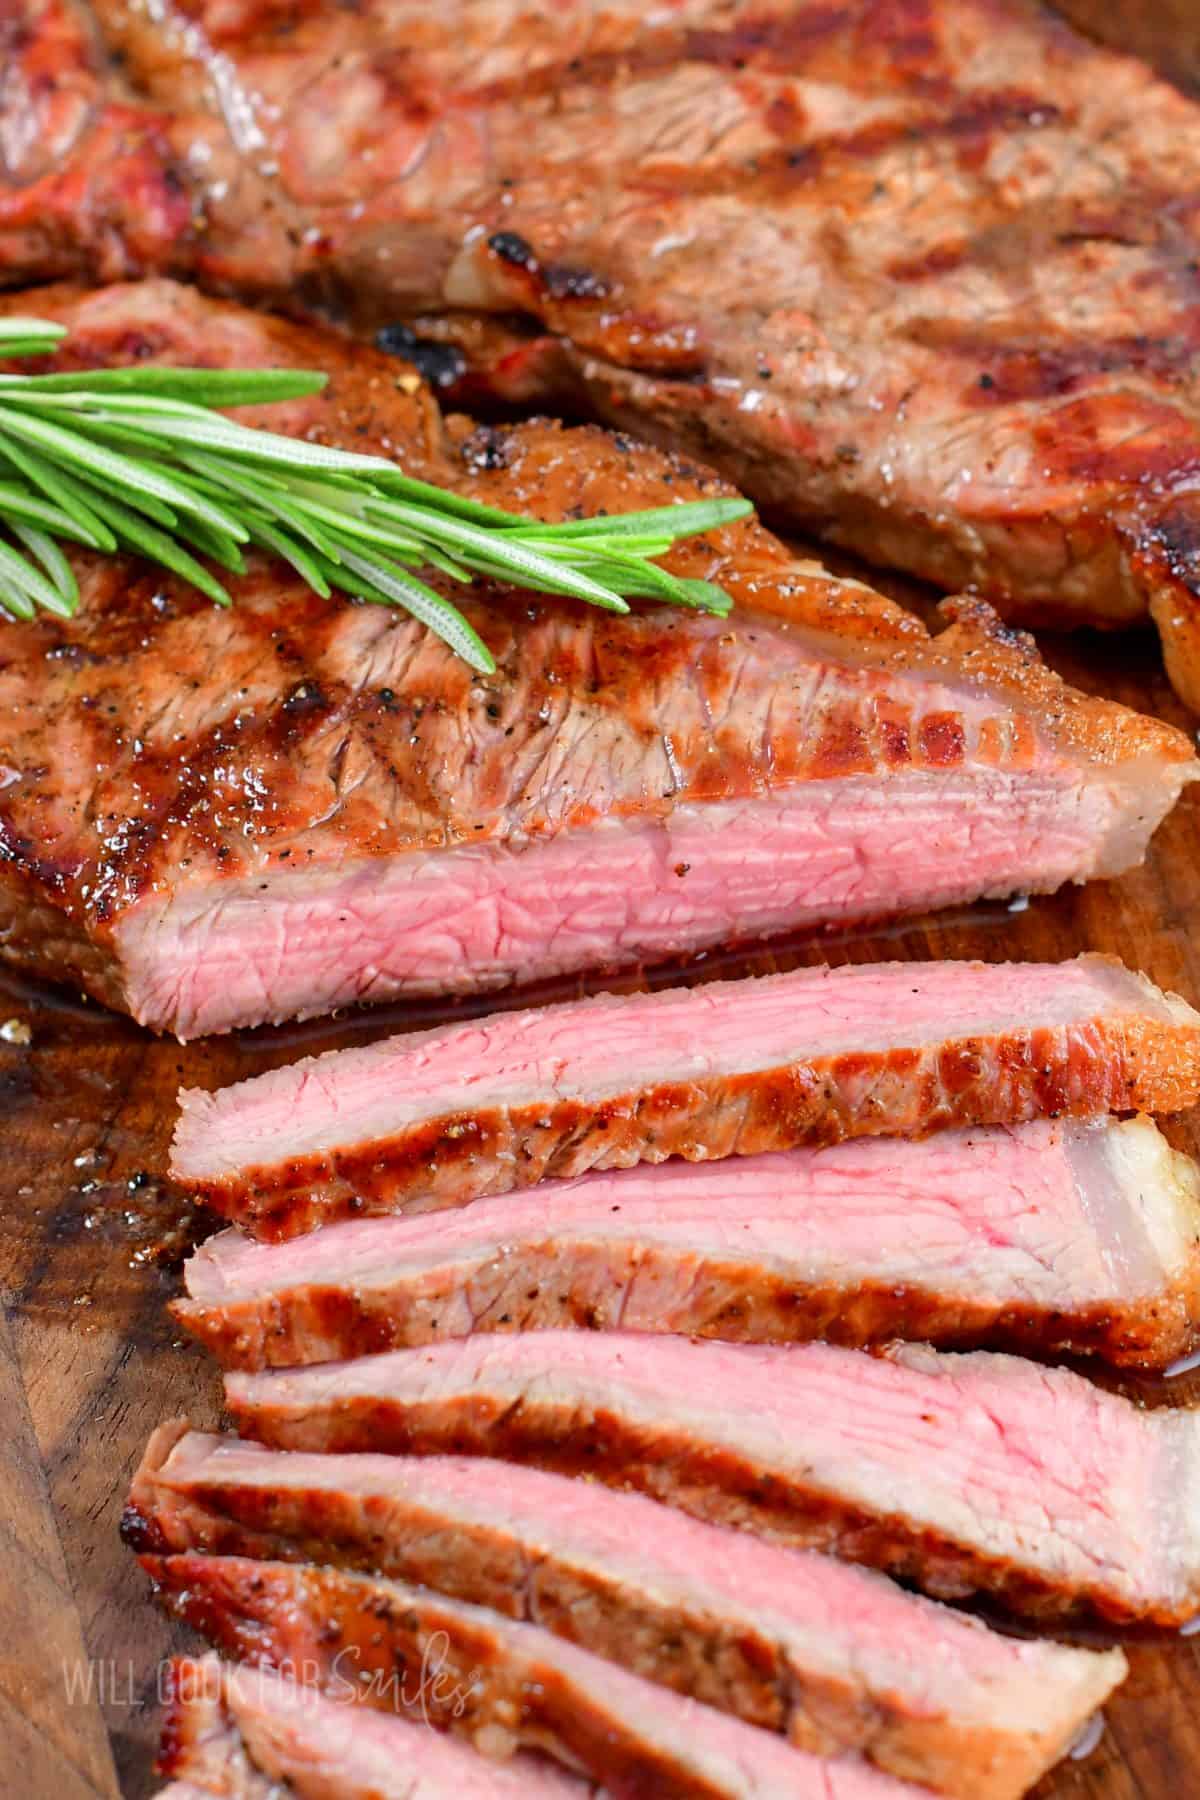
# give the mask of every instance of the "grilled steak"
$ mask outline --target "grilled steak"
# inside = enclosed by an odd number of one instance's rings
[[[679,1156],[699,1161],[883,1133],[916,1136],[939,1127],[1015,1122],[1035,1116],[1181,1108],[1200,1096],[1200,1015],[1111,959],[1085,956],[1059,966],[944,962],[820,968],[653,994],[595,998],[412,1034],[295,1063],[215,1093],[186,1089],[172,1151],[172,1174],[259,1237],[282,1238],[345,1215],[439,1208],[560,1176]]]
[[[199,1660],[177,1658],[170,1669],[171,1692],[159,1769],[180,1773],[196,1794],[230,1795],[239,1800],[278,1800],[283,1791],[305,1800],[586,1800],[589,1785],[538,1757],[519,1755],[507,1763],[490,1761],[422,1725],[350,1703],[350,1679],[330,1681],[337,1698],[262,1667],[226,1664],[211,1654]]]
[[[176,1657],[167,1666],[166,1710],[156,1770],[176,1778],[155,1800],[204,1800],[208,1795],[228,1796],[230,1800],[275,1800],[277,1790],[271,1778],[253,1762],[229,1699],[238,1694],[238,1671],[221,1663],[213,1653],[198,1659]],[[269,1718],[272,1690],[283,1690],[284,1682],[267,1672],[255,1698],[268,1700],[264,1711]]]
[[[179,1424],[156,1431],[135,1479],[122,1529],[137,1550],[330,1563],[396,1578],[532,1621],[644,1676],[822,1753],[854,1749],[891,1774],[966,1800],[1017,1800],[1058,1757],[1124,1674],[1124,1658],[1001,1636],[970,1617],[906,1593],[869,1571],[704,1524],[636,1495],[512,1465],[462,1458],[289,1454],[187,1431]]]
[[[991,1592],[1015,1610],[1046,1617],[1091,1612],[1108,1619],[1180,1623],[1200,1609],[1200,1545],[1196,1531],[1200,1413],[1144,1410],[1074,1374],[991,1353],[947,1354],[901,1345],[883,1357],[821,1344],[764,1347],[623,1334],[547,1332],[471,1339],[288,1371],[226,1374],[226,1398],[240,1429],[279,1449],[493,1455],[634,1487],[707,1519],[751,1529],[780,1543],[824,1549],[886,1570],[941,1598]]]
[[[914,1143],[871,1138],[828,1148],[694,1164],[680,1161],[554,1183],[447,1214],[341,1223],[282,1245],[264,1245],[234,1229],[209,1239],[185,1265],[187,1298],[173,1303],[174,1316],[227,1366],[249,1369],[322,1361],[490,1331],[580,1327],[678,1333],[748,1341],[783,1342],[818,1337],[858,1346],[903,1337],[941,1344],[1099,1352],[1115,1362],[1162,1368],[1195,1347],[1200,1322],[1200,1173],[1143,1118],[1124,1122],[1049,1123],[940,1134]]]
[[[548,20],[512,0],[463,0],[451,8],[366,0],[352,8],[307,8],[281,31],[276,5],[94,3],[98,35],[66,0],[28,0],[9,9],[0,182],[0,267],[11,281],[166,270],[278,305],[334,310],[367,328],[386,322],[439,382],[530,403],[563,396],[716,461],[754,495],[855,550],[953,587],[976,582],[1016,617],[1121,624],[1153,612],[1176,684],[1200,704],[1200,525],[1195,375],[1200,311],[1200,110],[1137,63],[1085,42],[1031,0],[939,0],[920,9],[801,0],[679,0],[671,6],[560,4]]]
[[[1022,646],[971,613],[934,641],[903,610],[797,560],[754,524],[686,545],[674,565],[684,574],[717,574],[743,605],[733,624],[658,607],[624,620],[483,583],[469,608],[500,668],[481,679],[413,622],[382,609],[320,600],[280,565],[262,562],[237,583],[237,605],[227,615],[147,566],[81,558],[85,604],[76,620],[6,626],[0,681],[0,933],[10,955],[183,1037],[409,992],[473,991],[582,968],[628,964],[803,925],[1059,884],[1129,866],[1197,766],[1181,733],[1068,691]],[[243,415],[307,434],[400,455],[412,474],[547,517],[671,501],[712,487],[679,463],[592,430],[566,434],[549,424],[475,434],[463,419],[444,427],[427,392],[398,388],[392,360],[162,284],[38,297],[38,309],[70,323],[74,358],[320,366],[334,376],[325,396]]]
[[[531,1624],[401,1583],[310,1566],[195,1555],[141,1558],[168,1609],[203,1632],[218,1648],[256,1664],[311,1671],[322,1686],[344,1694],[354,1685],[370,1707],[409,1714],[489,1748],[519,1746],[545,1750],[595,1779],[620,1800],[889,1800],[915,1800],[920,1791],[853,1760],[825,1761],[792,1748],[784,1740],[649,1683]]]

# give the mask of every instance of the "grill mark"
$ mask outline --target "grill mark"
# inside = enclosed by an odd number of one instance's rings
[[[1111,483],[1153,494],[1200,471],[1200,441],[1187,417],[1167,402],[1115,392],[1101,393],[1069,400],[1032,424],[1035,465],[1095,488]]]
[[[928,713],[921,721],[918,730],[920,761],[924,766],[943,769],[959,766],[965,759],[965,740],[961,715],[949,712]]]
[[[945,318],[920,318],[910,323],[905,336],[922,347],[956,356],[971,364],[973,373],[963,392],[968,405],[991,407],[1018,401],[1066,395],[1108,373],[1134,373],[1174,386],[1189,386],[1200,347],[1200,308],[1198,304],[1177,315],[1178,329],[1169,333],[1105,335],[1090,338],[1072,337],[1043,329],[1036,340],[1003,337],[1003,327],[987,329]]]
[[[72,894],[73,886],[84,867],[86,859],[79,855],[53,858],[40,854],[31,837],[17,828],[6,810],[0,813],[0,863],[8,864],[48,893],[69,917],[77,911]]]
[[[296,754],[302,741],[327,721],[344,702],[345,690],[327,691],[296,642],[272,624],[274,614],[259,614],[253,606],[246,606],[238,620],[250,632],[257,631],[281,665],[281,674],[290,667],[295,677],[284,693],[272,702],[271,711],[256,732],[238,727],[235,707],[181,750],[177,744],[162,752],[143,752],[138,761],[138,784],[145,801],[142,812],[126,821],[126,833],[103,846],[88,912],[97,923],[109,923],[151,887],[161,855],[176,833],[182,832],[195,851],[210,851],[219,867],[230,858],[225,832],[208,823],[213,771],[222,759],[260,747],[276,761]]]
[[[783,145],[736,162],[693,168],[663,159],[625,168],[621,177],[632,188],[657,190],[667,184],[672,196],[681,199],[735,194],[751,203],[779,202],[791,190],[803,188],[840,173],[847,163],[875,164],[900,147],[924,148],[941,142],[957,146],[960,158],[980,162],[997,134],[1011,135],[1019,129],[1040,130],[1062,121],[1062,111],[1038,96],[1013,88],[975,94],[949,111],[932,111],[919,118],[886,118],[872,121],[849,132],[832,134],[809,143]]]
[[[617,50],[597,50],[548,61],[531,70],[467,89],[469,100],[483,105],[518,104],[535,98],[556,96],[569,88],[610,88],[627,80],[639,81],[689,63],[734,71],[752,68],[791,74],[810,51],[837,38],[862,7],[843,6],[813,7],[784,7],[778,15],[748,18],[726,29],[697,27],[665,28],[645,35],[640,41]]]
[[[638,81],[691,64],[733,73],[796,74],[825,59],[836,61],[838,77],[850,81],[874,69],[890,80],[915,81],[925,93],[948,93],[946,78],[931,73],[941,53],[929,0],[857,0],[849,5],[785,5],[773,12],[766,9],[726,27],[689,25],[650,32],[633,44],[550,60],[536,68],[465,90],[471,103],[522,103],[534,98],[556,96],[571,88],[609,88],[627,81]]]
[[[241,1169],[232,1177],[188,1177],[190,1191],[262,1240],[279,1241],[340,1218],[460,1205],[467,1199],[666,1155],[705,1159],[827,1144],[876,1133],[883,1125],[893,1135],[916,1135],[956,1126],[1006,1123],[1029,1117],[1159,1108],[1160,1080],[1194,1082],[1200,1055],[1181,1032],[1120,1031],[1103,1021],[1056,1029],[1019,1030],[879,1053],[849,1052],[753,1072],[649,1085],[603,1101],[544,1098],[515,1109],[492,1105],[422,1119],[390,1136]]]
[[[812,754],[812,766],[814,775],[832,777],[871,771],[875,763],[863,716],[844,707],[832,709],[825,717],[819,739]]]
[[[1184,495],[1174,504],[1163,509],[1151,523],[1143,523],[1138,533],[1139,549],[1156,553],[1168,575],[1193,591],[1200,590],[1200,512],[1193,496]]]
[[[956,270],[968,262],[1025,280],[1030,266],[1039,259],[1081,245],[1108,245],[1153,250],[1169,264],[1177,261],[1181,275],[1194,279],[1197,269],[1193,242],[1185,215],[1193,210],[1167,189],[1141,182],[1128,186],[1119,203],[1101,205],[1084,198],[1032,200],[1014,215],[984,194],[979,195],[975,230],[956,239],[936,243],[914,254],[897,257],[886,265],[885,272],[893,281],[914,282]],[[991,215],[989,224],[981,224],[981,214]],[[1172,241],[1180,247],[1172,256]]]
[[[936,244],[914,255],[894,259],[886,265],[885,272],[890,280],[900,282],[915,282],[953,272],[972,260],[977,260],[974,240],[961,239],[953,242]]]

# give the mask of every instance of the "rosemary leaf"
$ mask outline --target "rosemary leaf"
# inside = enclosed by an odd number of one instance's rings
[[[18,358],[53,353],[67,334],[66,327],[54,322],[15,315],[0,319],[0,358]]]
[[[272,403],[305,397],[326,387],[328,376],[314,371],[181,368],[157,365],[135,365],[127,367],[38,375],[0,374],[0,388],[33,394],[70,394],[98,395],[105,400],[122,393],[170,399],[202,406],[217,407]],[[0,334],[0,356],[32,354],[26,351],[15,352],[6,347]]]
[[[459,610],[424,584],[399,569],[360,556],[356,553],[347,553],[343,560],[353,574],[359,575],[368,585],[390,599],[398,602],[445,641],[455,652],[479,672],[487,674],[495,673],[495,662],[486,646]]]
[[[45,527],[61,537],[93,547],[99,547],[96,537],[61,508],[44,499],[28,489],[0,480],[0,519],[19,521],[32,525]]]
[[[586,518],[555,522],[551,527],[532,521],[520,521],[514,535],[539,533],[550,529],[558,539],[597,536],[618,536],[656,533],[661,528],[674,541],[682,537],[698,535],[744,518],[753,511],[752,503],[741,497],[730,496],[709,500],[694,501],[622,514],[601,514]]]
[[[122,548],[157,562],[222,606],[232,599],[200,557],[240,574],[248,544],[281,558],[323,599],[336,589],[367,602],[404,607],[479,672],[495,668],[485,644],[457,607],[421,578],[422,569],[461,584],[481,575],[522,590],[566,596],[621,614],[631,599],[648,599],[726,615],[733,603],[719,586],[674,575],[659,562],[680,539],[716,530],[748,515],[749,502],[730,496],[557,522],[526,518],[426,483],[384,459],[245,425],[212,408],[277,403],[316,393],[328,380],[320,371],[209,369],[135,365],[127,368],[0,374],[0,533],[0,610],[27,619],[39,609],[69,615],[80,602],[76,578],[59,544],[77,542],[106,554]],[[0,359],[47,354],[60,345],[66,329],[49,321],[0,318]]]
[[[106,502],[106,519],[121,544],[181,576],[219,605],[226,607],[232,605],[231,597],[215,578],[172,537],[162,531],[136,512],[109,496]]]
[[[52,609],[64,616],[71,616],[77,608],[80,596],[77,581],[69,562],[52,538],[42,531],[26,524],[14,523],[12,529],[17,537],[41,565],[58,595],[60,605]]]
[[[285,532],[277,530],[271,522],[258,515],[247,515],[247,521],[253,541],[270,550],[290,564],[305,582],[322,598],[329,598],[332,588],[318,561],[303,546]]]
[[[88,503],[88,490],[71,476],[28,447],[0,440],[0,453],[28,479],[33,487],[41,491],[88,532],[95,547],[110,553],[118,547],[116,538]]]
[[[176,511],[190,512],[227,531],[234,539],[245,538],[244,528],[233,517],[185,489],[146,460],[129,458],[40,417],[25,417],[0,409],[0,433],[6,439],[17,437],[73,468],[76,473],[94,482],[115,484],[141,509],[165,524],[174,524]]]
[[[22,618],[33,618],[37,605],[57,614],[62,612],[62,600],[54,586],[34,564],[0,542],[0,576],[6,584],[5,606]]]

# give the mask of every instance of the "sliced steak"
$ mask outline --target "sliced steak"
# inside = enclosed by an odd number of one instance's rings
[[[287,1454],[174,1426],[155,1432],[134,1482],[122,1530],[136,1550],[329,1563],[393,1577],[536,1623],[644,1676],[821,1753],[856,1750],[885,1771],[963,1800],[1017,1800],[1060,1755],[1125,1674],[1125,1658],[998,1635],[977,1620],[905,1592],[870,1571],[718,1529],[643,1498],[523,1467],[467,1458]]]
[[[852,1759],[827,1761],[794,1749],[775,1733],[763,1732],[636,1676],[533,1625],[402,1583],[311,1566],[196,1555],[141,1558],[168,1610],[202,1631],[219,1649],[257,1665],[303,1670],[333,1692],[357,1690],[366,1705],[415,1717],[494,1752],[515,1747],[541,1749],[591,1777],[619,1800],[863,1800],[913,1800],[920,1791]]]
[[[174,1657],[166,1668],[166,1707],[156,1771],[174,1777],[155,1800],[203,1800],[213,1794],[233,1800],[277,1800],[277,1788],[271,1777],[253,1762],[227,1695],[226,1682],[236,1691],[236,1671],[211,1653],[199,1658]],[[268,1716],[272,1689],[283,1689],[281,1678],[265,1672],[258,1698],[266,1697]]]
[[[0,155],[0,266],[10,281],[170,270],[283,307],[333,310],[415,352],[438,381],[529,405],[561,396],[718,462],[751,492],[840,543],[953,588],[975,583],[1020,619],[1124,623],[1154,612],[1177,684],[1200,703],[1197,351],[1200,344],[1200,109],[1138,63],[1084,41],[1032,0],[930,0],[919,8],[802,0],[694,0],[650,10],[635,0],[561,4],[547,20],[518,0],[470,0],[434,10],[410,0],[307,9],[279,30],[279,7],[190,0],[186,7],[94,0],[96,30],[69,0],[28,0],[9,9]]]
[[[949,1354],[903,1345],[882,1356],[820,1344],[763,1347],[634,1335],[544,1332],[475,1338],[295,1370],[226,1374],[226,1398],[240,1429],[279,1449],[490,1455],[630,1486],[712,1521],[744,1527],[779,1543],[825,1549],[888,1571],[941,1598],[987,1593],[1036,1618],[1085,1614],[1177,1624],[1200,1610],[1200,1412],[1146,1411],[1070,1372],[991,1353]]]
[[[340,1223],[283,1244],[265,1245],[235,1229],[211,1237],[185,1264],[187,1298],[172,1303],[174,1317],[229,1367],[253,1369],[330,1360],[485,1332],[574,1327],[677,1333],[744,1341],[785,1342],[819,1337],[856,1346],[905,1337],[939,1344],[1100,1353],[1114,1362],[1163,1368],[1200,1342],[1200,1170],[1170,1147],[1150,1120],[1035,1122],[1016,1127],[944,1132],[917,1142],[861,1139],[828,1148],[591,1174],[441,1214]]]
[[[674,563],[681,573],[718,576],[740,603],[733,622],[649,607],[626,619],[480,582],[466,603],[499,668],[480,678],[405,615],[316,596],[282,565],[262,560],[235,582],[237,604],[227,613],[146,565],[79,557],[84,601],[77,618],[6,626],[0,682],[0,941],[9,957],[185,1037],[402,994],[483,991],[571,971],[634,964],[802,926],[1058,885],[1130,866],[1196,766],[1186,739],[1166,726],[1074,694],[976,609],[937,638],[860,584],[835,580],[750,523],[683,546]],[[333,377],[323,396],[240,415],[305,435],[399,456],[411,474],[546,518],[656,504],[717,490],[701,472],[593,429],[568,433],[546,423],[474,434],[465,419],[443,424],[428,393],[386,356],[155,283],[80,295],[40,292],[38,309],[71,325],[68,358],[321,367]]]
[[[171,1689],[159,1768],[184,1776],[183,1793],[230,1795],[238,1800],[277,1800],[284,1793],[308,1800],[586,1800],[591,1785],[537,1756],[519,1754],[507,1762],[491,1761],[423,1725],[350,1702],[350,1681],[330,1681],[336,1697],[265,1667],[223,1663],[212,1654],[198,1660],[177,1658],[170,1670]]]
[[[1064,964],[901,963],[812,969],[653,994],[604,996],[532,1011],[517,1011],[307,1059],[216,1092],[184,1090],[171,1158],[172,1175],[261,1238],[284,1238],[343,1216],[445,1207],[559,1176],[679,1157],[702,1161],[876,1134],[919,1135],[940,1127],[1017,1122],[1034,1116],[1179,1109],[1200,1096],[1200,1014],[1115,961],[1088,955]]]

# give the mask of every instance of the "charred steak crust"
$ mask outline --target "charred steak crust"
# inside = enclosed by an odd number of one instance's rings
[[[533,1333],[507,1339],[483,1339],[292,1371],[226,1375],[226,1402],[240,1432],[280,1450],[492,1456],[634,1489],[713,1523],[745,1529],[781,1545],[826,1551],[883,1571],[941,1600],[985,1594],[1027,1618],[1183,1624],[1200,1604],[1200,1544],[1191,1523],[1199,1458],[1197,1421],[1188,1413],[1148,1414],[1063,1369],[1046,1370],[988,1353],[948,1355],[903,1345],[881,1357],[823,1345],[763,1347],[661,1338]],[[1143,1486],[1154,1524],[1144,1525],[1137,1502]],[[1029,1492],[1010,1492],[1017,1465]]]
[[[335,1692],[354,1681],[368,1707],[402,1713],[466,1738],[543,1750],[633,1800],[772,1800],[785,1793],[799,1800],[916,1800],[917,1790],[852,1759],[827,1764],[739,1722],[630,1675],[533,1627],[401,1583],[325,1569],[231,1558],[144,1556],[140,1558],[166,1610],[198,1629],[221,1650],[257,1666],[307,1669],[316,1685]]]
[[[1147,984],[1143,1009],[1135,979],[1114,960],[1090,956],[1061,966],[1066,979],[1080,973],[1132,983],[1127,1004],[1112,1008],[1098,995],[1085,1014],[1068,1023],[1038,1026],[1028,1012],[987,1032],[825,1055],[805,1051],[802,1035],[784,1061],[764,1062],[751,1033],[742,1046],[736,1037],[740,998],[750,1006],[782,984],[797,992],[823,978],[820,970],[710,986],[697,993],[695,1030],[710,1031],[716,1018],[744,1055],[729,1067],[664,1082],[648,1075],[624,1089],[561,1095],[562,1078],[524,1072],[528,1097],[448,1111],[436,1092],[401,1129],[389,1128],[387,1054],[417,1060],[437,1033],[311,1060],[282,1078],[272,1074],[212,1096],[185,1089],[172,1152],[172,1174],[219,1211],[266,1240],[296,1236],[321,1223],[368,1213],[431,1209],[556,1178],[675,1156],[703,1161],[878,1134],[916,1136],[950,1127],[1010,1123],[1037,1117],[1180,1110],[1200,1094],[1200,1019],[1179,1001],[1166,1002]],[[576,1018],[582,1043],[599,1007],[618,1008],[642,1021],[640,1052],[655,1044],[659,998],[633,995],[521,1015],[533,1043],[550,1031],[554,1056],[564,1055],[566,1020]],[[261,1095],[299,1102],[290,1087],[312,1080],[312,1115],[328,1117],[327,1144],[289,1155],[286,1130],[273,1117],[269,1159],[255,1147]],[[333,1098],[338,1068],[361,1067],[378,1059],[379,1121],[357,1137]],[[923,980],[906,965],[880,966],[894,986],[893,1008]],[[924,965],[925,980],[958,969],[985,979],[984,965]],[[230,1168],[226,1147],[230,1140],[243,1143],[237,1167]],[[846,985],[854,971],[826,971],[825,980]],[[243,1128],[237,1114],[244,1103],[253,1122]],[[898,1015],[892,1034],[903,1038],[906,1022]],[[1038,971],[1053,983],[1054,967]]]
[[[166,1791],[167,1800],[191,1800],[209,1794],[228,1796],[228,1800],[273,1800],[279,1790],[267,1774],[256,1768],[247,1754],[240,1730],[224,1699],[222,1670],[215,1655],[201,1659],[176,1657],[167,1665],[165,1707],[156,1771],[172,1779],[173,1786]]]
[[[211,1654],[201,1659],[175,1658],[169,1667],[168,1711],[158,1769],[183,1778],[158,1800],[202,1800],[213,1793],[235,1800],[278,1800],[283,1793],[351,1800],[412,1800],[419,1795],[453,1795],[456,1800],[586,1800],[590,1785],[542,1759],[520,1755],[507,1761],[491,1761],[429,1729],[425,1723],[362,1710],[350,1699],[350,1682],[334,1660],[328,1693],[313,1685],[316,1663],[278,1674],[264,1665],[226,1664]]]
[[[597,10],[568,5],[534,34],[517,0],[463,4],[432,17],[413,4],[306,9],[280,34],[274,6],[190,5],[186,22],[96,0],[97,33],[67,0],[30,0],[9,24],[0,177],[0,271],[12,282],[172,273],[259,301],[410,332],[439,381],[470,365],[459,391],[533,405],[563,398],[717,463],[750,492],[850,547],[953,588],[975,584],[1020,620],[1119,623],[1153,614],[1179,690],[1200,701],[1200,518],[1194,496],[1200,109],[1137,62],[1086,42],[1031,0],[942,0],[911,13],[866,1],[837,9],[813,0],[690,0],[665,18],[627,0]]]
[[[1041,1644],[1020,1652],[963,1614],[903,1594],[873,1574],[738,1539],[627,1493],[590,1489],[587,1506],[603,1516],[599,1540],[579,1531],[574,1484],[529,1471],[497,1471],[492,1463],[452,1465],[477,1474],[464,1507],[452,1483],[420,1480],[440,1463],[373,1458],[382,1467],[365,1482],[357,1458],[310,1457],[308,1486],[298,1480],[293,1458],[256,1451],[263,1468],[239,1479],[219,1458],[233,1440],[202,1440],[177,1423],[153,1434],[133,1485],[122,1533],[134,1551],[330,1564],[414,1583],[539,1625],[597,1654],[821,1755],[855,1750],[881,1769],[965,1800],[1016,1800],[1060,1754],[1071,1734],[1125,1672],[1120,1652],[1097,1655]],[[759,1558],[758,1592],[771,1585],[777,1602],[768,1619],[744,1590],[746,1559]],[[522,1478],[499,1518],[485,1499],[514,1474]],[[833,1628],[811,1591],[823,1580],[838,1624]],[[699,1582],[681,1583],[677,1571],[692,1557]],[[665,1532],[672,1539],[666,1559],[656,1564],[655,1547]],[[612,1539],[625,1546],[614,1560]]]
[[[1052,1308],[938,1297],[917,1287],[884,1280],[856,1282],[853,1302],[840,1284],[798,1286],[796,1280],[773,1274],[756,1275],[754,1293],[744,1300],[726,1298],[743,1266],[713,1263],[700,1275],[695,1312],[658,1327],[731,1342],[786,1343],[819,1340],[862,1349],[898,1339],[950,1349],[978,1348],[1049,1355],[1095,1356],[1122,1367],[1161,1369],[1189,1352],[1196,1344],[1195,1303],[1183,1294],[1131,1304],[1098,1303],[1061,1312]],[[429,1317],[415,1317],[388,1295],[361,1294],[349,1285],[311,1286],[260,1302],[242,1301],[219,1307],[175,1299],[167,1310],[224,1368],[249,1371],[367,1355],[443,1341],[454,1333],[442,1327],[442,1315],[454,1312],[449,1290],[429,1296]],[[547,1284],[531,1295],[527,1310],[485,1316],[482,1330],[603,1329],[606,1321],[585,1298],[576,1303],[570,1289],[574,1268],[557,1278],[554,1268],[536,1268],[530,1279]],[[671,1259],[639,1251],[639,1271],[647,1281],[673,1274]],[[718,1303],[704,1289],[707,1276]]]
[[[941,1133],[918,1141],[861,1140],[821,1150],[600,1172],[503,1197],[432,1220],[423,1215],[348,1223],[273,1250],[232,1229],[208,1240],[185,1265],[185,1297],[170,1303],[175,1319],[227,1368],[257,1369],[341,1359],[481,1333],[565,1328],[634,1330],[752,1342],[827,1341],[860,1346],[901,1338],[938,1345],[1100,1355],[1115,1363],[1162,1369],[1195,1347],[1200,1304],[1200,1167],[1171,1149],[1148,1118],[1039,1122],[1013,1128]]]
[[[411,621],[383,610],[322,601],[276,564],[256,563],[227,614],[146,566],[80,557],[84,604],[75,620],[11,626],[0,671],[0,940],[8,958],[72,983],[182,1038],[408,991],[472,991],[590,966],[617,966],[783,929],[1059,884],[1128,867],[1197,767],[1182,733],[1070,690],[975,602],[937,637],[862,585],[833,579],[751,523],[682,547],[679,572],[720,578],[742,608],[732,624],[653,608],[624,621],[498,588],[467,604],[500,664],[496,677],[480,681]],[[465,422],[443,424],[427,391],[398,388],[393,358],[157,282],[90,293],[43,290],[39,309],[72,325],[69,358],[318,365],[334,377],[325,395],[243,416],[359,448],[397,452],[413,474],[549,518],[717,491],[702,471],[592,428],[569,433],[543,422],[501,431],[502,456],[482,455]],[[768,832],[778,847],[770,880],[746,883],[748,860]],[[607,897],[598,917],[586,889]]]

